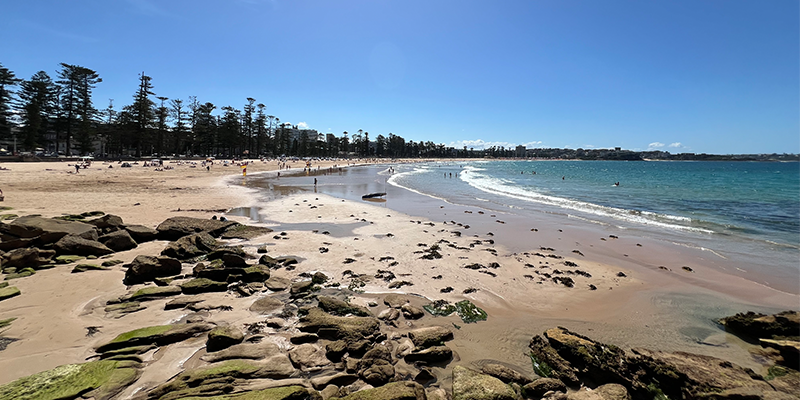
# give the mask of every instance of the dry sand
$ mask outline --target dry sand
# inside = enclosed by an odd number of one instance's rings
[[[566,248],[539,250],[550,242],[544,238],[525,251],[505,247],[500,237],[514,234],[514,227],[494,227],[495,235],[453,235],[453,226],[393,211],[378,204],[349,201],[314,193],[291,194],[266,203],[258,203],[258,197],[238,183],[243,179],[239,166],[205,168],[167,163],[175,169],[155,172],[153,167],[120,168],[118,164],[96,163],[76,174],[67,163],[8,163],[0,165],[0,186],[6,198],[0,205],[14,208],[2,213],[56,215],[97,210],[121,216],[126,223],[154,226],[167,218],[178,215],[207,218],[234,207],[256,207],[276,232],[241,244],[254,255],[258,246],[267,245],[270,255],[293,255],[303,260],[294,272],[278,271],[274,275],[296,280],[299,273],[321,271],[347,286],[346,270],[369,277],[353,301],[365,304],[378,298],[375,293],[412,293],[430,299],[471,300],[489,313],[489,321],[465,325],[457,317],[437,318],[435,323],[460,326],[451,345],[463,363],[481,363],[485,358],[505,362],[527,371],[531,369],[525,350],[531,337],[558,324],[623,347],[645,346],[660,350],[684,350],[721,357],[755,369],[761,366],[747,353],[747,345],[713,327],[706,315],[739,304],[753,303],[762,307],[793,307],[798,297],[777,293],[753,283],[701,268],[690,278],[675,272],[668,274],[647,262],[633,261],[621,254],[636,251],[635,238],[608,244],[611,249],[579,255]],[[70,274],[71,267],[59,266],[13,282],[24,294],[0,303],[0,319],[18,318],[2,335],[19,339],[0,353],[0,384],[66,363],[81,362],[94,355],[93,347],[129,329],[178,321],[186,315],[184,310],[163,311],[164,300],[149,302],[147,310],[115,319],[105,316],[105,301],[126,293],[121,269]],[[161,366],[149,369],[125,396],[165,380],[202,356],[202,344],[189,341],[146,356]],[[232,312],[208,311],[208,321],[241,325],[265,319],[246,310],[258,296],[242,298],[220,293],[210,295],[206,302],[233,306]],[[544,278],[543,273],[553,274],[553,269],[586,271],[591,277],[570,275],[577,285],[570,289]],[[159,240],[126,252],[116,253],[113,258],[128,262],[138,254],[157,254],[167,243]],[[373,277],[379,270],[388,270],[414,285],[389,290],[387,282]],[[254,161],[247,168],[248,174],[277,170],[277,162]],[[441,259],[421,259],[424,250],[438,243]],[[648,247],[640,257],[664,258],[657,247]],[[564,234],[564,243],[587,242],[589,238]],[[500,268],[466,269],[466,265],[476,263],[486,266],[496,262]],[[286,338],[277,334],[269,339],[287,347]],[[348,163],[330,162],[312,166],[324,168]],[[89,338],[87,327],[99,327],[99,332]],[[246,217],[231,217],[245,223],[253,223]],[[282,231],[287,233],[281,240],[272,237]],[[440,292],[445,286],[454,288],[449,294]],[[730,291],[744,294],[739,298],[730,297]],[[577,267],[564,266],[564,261],[576,262]],[[462,293],[469,288],[478,289],[471,294]],[[303,163],[292,165],[302,171]]]

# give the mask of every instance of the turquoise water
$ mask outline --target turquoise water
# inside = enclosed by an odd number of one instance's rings
[[[458,204],[471,205],[517,213],[544,212],[560,214],[622,229],[637,230],[646,235],[694,247],[711,249],[725,257],[761,264],[770,264],[780,276],[797,277],[800,256],[800,164],[768,162],[635,162],[613,161],[478,161],[459,163],[435,163],[398,166],[388,183]]]

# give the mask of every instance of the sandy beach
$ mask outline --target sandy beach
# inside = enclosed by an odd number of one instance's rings
[[[531,337],[558,325],[625,348],[644,347],[656,350],[687,351],[723,358],[760,372],[765,368],[751,353],[752,346],[723,331],[711,318],[753,309],[768,311],[797,308],[798,298],[722,272],[717,268],[703,268],[704,256],[689,249],[680,254],[638,237],[609,238],[600,227],[585,226],[575,221],[541,220],[537,235],[520,243],[519,237],[532,229],[476,209],[430,201],[406,214],[379,203],[351,201],[309,191],[277,196],[268,202],[246,183],[249,176],[278,173],[278,163],[254,160],[247,165],[247,178],[238,165],[222,166],[218,161],[208,169],[187,163],[164,163],[173,168],[156,172],[154,167],[121,168],[118,163],[97,162],[77,173],[68,163],[0,163],[0,188],[5,196],[2,214],[56,216],[96,210],[119,216],[127,223],[153,227],[173,216],[212,218],[233,209],[249,211],[226,217],[242,223],[269,227],[275,232],[247,241],[231,240],[253,255],[265,245],[270,255],[291,256],[301,260],[293,271],[277,270],[272,275],[292,281],[320,271],[347,288],[353,275],[365,275],[350,302],[367,307],[386,293],[414,294],[419,305],[441,298],[452,302],[468,299],[489,313],[489,321],[463,325],[457,317],[426,317],[415,323],[398,320],[398,331],[431,324],[458,326],[450,346],[459,357],[443,373],[457,364],[478,365],[492,359],[532,373],[526,350]],[[17,318],[2,336],[19,338],[0,352],[0,384],[65,364],[83,362],[93,356],[95,347],[133,328],[183,321],[185,310],[163,310],[164,299],[148,310],[110,319],[103,310],[107,300],[127,293],[122,269],[73,274],[70,267],[58,266],[12,282],[24,294],[0,302],[0,319]],[[125,398],[161,382],[198,361],[197,344],[188,340],[153,358],[161,368],[151,368],[119,398]],[[208,321],[242,326],[265,319],[247,310],[258,296],[236,297],[229,293],[212,293],[207,301],[232,307],[230,312],[207,311]],[[112,256],[126,264],[140,254],[157,254],[167,245],[167,241],[152,241]],[[314,162],[312,170],[348,167],[347,161]],[[405,284],[391,288],[381,271],[388,271]],[[305,163],[295,162],[281,174],[301,173]],[[551,281],[551,276],[570,276],[573,287]],[[691,259],[692,273],[679,269]],[[98,327],[98,332],[87,336],[87,327]],[[436,250],[442,257],[422,258]]]

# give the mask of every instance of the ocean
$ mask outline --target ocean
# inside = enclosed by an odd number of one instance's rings
[[[564,215],[689,247],[706,249],[723,258],[771,269],[761,272],[780,278],[798,279],[800,264],[800,164],[772,162],[530,161],[476,161],[472,162],[433,163],[397,166],[387,183],[453,203],[528,215],[541,212]]]

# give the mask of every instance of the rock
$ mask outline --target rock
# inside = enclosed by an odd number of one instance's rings
[[[158,238],[164,240],[176,240],[181,237],[196,233],[205,232],[214,237],[218,237],[225,231],[232,226],[239,225],[237,222],[195,218],[182,216],[168,218],[156,227],[158,234]]]
[[[182,293],[181,288],[174,286],[164,286],[162,287],[146,287],[124,295],[119,298],[119,302],[132,301],[147,301],[154,300],[166,297],[178,295]]]
[[[18,248],[10,251],[2,255],[1,260],[3,269],[11,268],[15,268],[19,269],[28,267],[36,269],[43,265],[48,264],[53,256],[55,252],[47,251],[43,251],[36,248]]]
[[[113,250],[98,241],[85,239],[79,236],[71,235],[66,235],[55,243],[54,248],[58,254],[65,255],[63,254],[86,256],[94,255],[95,256],[100,256],[110,254],[114,252]]]
[[[44,244],[55,243],[65,236],[70,235],[77,236],[89,240],[95,240],[99,237],[96,228],[92,225],[81,222],[72,221],[68,221],[37,216],[25,216],[18,218],[9,224],[0,224],[0,238],[3,241],[18,239],[24,239],[37,238],[37,242]]]
[[[723,318],[719,321],[729,331],[735,334],[744,336],[744,338],[752,340],[762,338],[773,339],[783,339],[787,338],[800,341],[800,314],[796,311],[786,311],[772,315],[768,315],[751,312],[737,314],[733,316]]]
[[[453,370],[453,400],[516,400],[518,395],[507,385],[500,380],[496,378],[469,370],[461,366],[455,366]]]
[[[170,243],[162,250],[161,255],[183,260],[205,255],[219,247],[219,243],[212,236],[202,231],[201,233],[186,235]]]
[[[233,326],[222,326],[212,329],[208,334],[208,339],[206,345],[207,352],[213,352],[221,350],[240,343],[244,340],[244,335],[241,330]]]
[[[11,286],[5,286],[7,287],[0,288],[0,301],[8,299],[17,296],[21,294],[21,292],[17,287]]]
[[[128,347],[152,344],[161,346],[185,340],[198,334],[206,332],[212,329],[213,325],[202,323],[194,324],[166,325],[142,328],[120,334],[115,338],[109,342],[99,346],[96,350],[99,353]]]
[[[62,256],[57,256],[55,259],[56,264],[68,264],[76,262],[85,258],[86,257],[74,255],[60,255]]]
[[[303,281],[299,282],[296,282],[291,285],[290,294],[293,296],[298,296],[306,292],[310,291],[313,286],[312,281]]]
[[[527,396],[533,398],[542,398],[547,392],[552,391],[566,393],[567,389],[565,384],[558,379],[548,378],[540,378],[523,386]]]
[[[181,262],[175,259],[167,257],[156,257],[145,255],[139,255],[129,264],[123,265],[123,268],[127,268],[124,281],[128,285],[147,282],[152,280],[157,277],[165,277],[177,275],[181,273]]]
[[[568,400],[630,400],[630,396],[624,386],[614,383],[610,383],[599,386],[593,390],[583,390],[573,393],[568,396]]]
[[[344,354],[347,352],[347,343],[343,340],[339,340],[328,343],[326,346],[326,357],[331,360],[335,362],[339,362]]]
[[[310,392],[301,386],[291,386],[272,388],[249,392],[233,397],[226,394],[232,391],[234,387],[233,382],[238,379],[256,379],[260,378],[281,379],[288,377],[295,371],[287,357],[284,362],[274,361],[271,365],[264,361],[259,362],[247,360],[230,360],[204,367],[186,370],[182,372],[172,380],[148,392],[147,399],[160,399],[204,398],[208,400],[232,400],[238,398],[245,400],[295,400],[309,398]]]
[[[430,327],[420,328],[408,332],[408,335],[416,347],[424,348],[436,345],[441,345],[446,341],[453,340],[453,334],[451,330],[440,326],[432,326]]]
[[[186,308],[188,306],[200,303],[206,300],[202,296],[196,295],[188,295],[186,296],[181,296],[170,301],[166,303],[164,308],[165,310],[180,309]]]
[[[783,364],[792,367],[797,368],[800,363],[800,342],[796,341],[765,339],[761,338],[760,341],[761,346],[777,349],[780,353],[783,360]]]
[[[546,341],[534,338],[530,346],[534,359],[534,371],[539,375],[579,381],[576,376],[597,383],[611,382],[623,384],[634,397],[652,397],[654,391],[660,390],[669,398],[695,397],[736,388],[745,387],[768,391],[771,387],[752,371],[736,366],[729,362],[712,357],[681,352],[668,353],[652,351],[645,349],[632,349],[633,356],[627,356],[624,351],[614,346],[593,341],[589,338],[570,331],[564,328],[554,328],[545,332]],[[573,384],[578,382],[567,382]]]
[[[218,362],[231,359],[247,359],[260,360],[277,355],[282,355],[280,348],[274,343],[263,339],[260,343],[244,343],[236,344],[224,349],[202,356],[201,360],[212,363]]]
[[[373,317],[344,317],[334,316],[327,313],[318,308],[311,308],[307,315],[300,317],[300,322],[296,327],[301,331],[318,333],[322,337],[320,330],[324,330],[337,339],[344,339],[359,340],[372,335],[379,331],[379,323],[377,319]]]
[[[403,315],[406,319],[418,319],[424,317],[424,310],[409,303],[407,303],[401,306],[401,311]]]
[[[8,273],[5,278],[5,280],[11,280],[31,276],[35,274],[35,270],[31,268],[24,268],[20,270],[16,270],[12,268],[4,271],[9,272],[13,270],[15,272]]]
[[[290,337],[290,342],[297,345],[301,344],[318,342],[319,338],[318,335],[311,333],[301,333]]]
[[[184,294],[196,294],[210,292],[222,292],[227,291],[228,284],[225,282],[218,282],[203,278],[196,278],[179,285]]]
[[[399,308],[410,301],[408,299],[406,296],[397,294],[388,294],[384,299],[384,304],[392,308]]]
[[[159,232],[154,229],[140,225],[126,225],[124,228],[137,243],[143,243],[156,240]]]
[[[261,314],[269,314],[279,310],[283,308],[284,304],[282,301],[274,297],[267,296],[257,300],[250,306],[249,310]]]
[[[210,262],[217,259],[222,260],[226,268],[243,268],[247,266],[246,259],[250,257],[244,250],[242,246],[224,246],[216,249],[208,254],[207,258]]]
[[[289,350],[289,357],[294,364],[304,371],[315,370],[328,365],[331,363],[325,355],[325,350],[321,347],[315,344],[308,343],[304,344],[298,345]]]
[[[516,383],[520,385],[525,385],[532,382],[532,379],[511,368],[505,366],[501,364],[493,363],[488,363],[483,366],[481,372],[499,379],[505,383]]]
[[[115,396],[139,378],[141,372],[135,367],[139,364],[124,361],[101,360],[80,364],[70,364],[57,367],[53,369],[22,378],[4,385],[0,386],[0,399],[69,399],[80,398],[109,399]]]
[[[362,390],[341,398],[341,400],[426,400],[424,388],[419,384],[414,382],[400,381],[402,382],[393,382],[380,387],[370,389]]]
[[[452,360],[453,354],[452,350],[445,346],[433,346],[422,350],[416,349],[404,357],[407,362],[411,362],[422,361],[432,363]]]
[[[316,271],[312,277],[312,282],[315,284],[320,284],[320,285],[328,281],[329,280],[328,276],[323,273],[318,271],[317,273]]]
[[[331,385],[340,387],[349,385],[357,381],[359,377],[357,375],[341,372],[339,373],[332,374],[316,377],[311,379],[311,384],[315,389],[320,390],[327,387]]]
[[[120,303],[108,305],[104,310],[108,315],[106,317],[116,318],[120,318],[128,314],[140,311],[145,309],[147,307],[138,302],[123,302],[125,303]]]
[[[272,229],[264,227],[260,227],[238,224],[231,226],[221,233],[221,239],[241,239],[250,240],[274,231]]]
[[[285,326],[286,322],[283,319],[279,318],[269,318],[265,321],[268,328],[269,327],[275,329],[281,329]]]
[[[359,364],[359,376],[367,383],[374,386],[380,386],[385,384],[395,376],[395,369],[391,362],[392,360],[391,354],[385,346],[381,345],[377,345],[365,353]]]
[[[370,316],[371,314],[366,308],[348,303],[344,301],[326,296],[318,296],[319,307],[330,314],[340,316],[345,316],[349,314],[365,317],[366,316]]]
[[[120,230],[124,224],[122,218],[118,216],[110,214],[106,214],[96,219],[86,221],[86,223],[93,225],[103,232],[112,232]]]
[[[387,308],[379,313],[378,316],[379,319],[387,321],[393,321],[398,319],[400,315],[400,311],[396,309],[392,308]]]
[[[282,291],[287,289],[291,284],[289,280],[285,278],[275,276],[271,276],[269,279],[264,282],[265,286],[268,289],[272,291]]]
[[[92,264],[77,264],[70,273],[80,273],[85,272],[91,270],[110,270],[110,268],[105,267]]]

